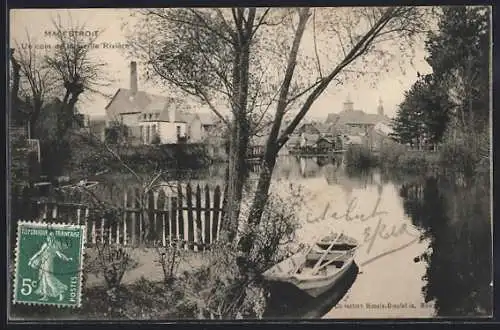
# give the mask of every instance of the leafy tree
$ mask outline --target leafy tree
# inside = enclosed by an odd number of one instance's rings
[[[337,8],[316,10],[311,8],[275,9],[236,8],[230,9],[171,9],[147,10],[139,12],[139,26],[132,27],[130,40],[133,50],[133,56],[143,59],[156,79],[196,97],[208,105],[230,127],[230,137],[226,223],[232,238],[239,225],[239,214],[245,169],[245,158],[252,126],[251,121],[256,118],[268,118],[269,130],[261,172],[248,217],[242,220],[245,224],[239,246],[244,255],[249,255],[254,240],[251,228],[259,226],[268,195],[272,175],[278,153],[315,102],[331,84],[340,84],[350,77],[357,77],[364,73],[366,65],[382,68],[384,64],[394,60],[396,54],[387,53],[388,44],[399,50],[397,57],[403,57],[404,51],[426,27],[426,9],[407,7]],[[314,53],[309,55],[302,47],[304,34],[313,35]],[[232,115],[229,121],[225,120],[216,104],[226,104]],[[324,37],[323,45],[317,37],[319,33]],[[292,118],[282,128],[286,116]],[[273,114],[266,112],[271,106],[275,109]],[[321,53],[320,49],[329,50]]]
[[[399,107],[397,111],[396,118],[394,119],[392,124],[394,132],[392,135],[395,139],[397,141],[402,144],[408,144],[412,146],[419,135],[419,119],[413,108],[409,106],[407,102],[403,102]]]
[[[427,61],[432,68],[435,79],[443,84],[454,107],[452,113],[456,127],[471,133],[486,126],[489,122],[490,62],[490,29],[491,25],[489,8],[480,6],[450,6],[442,9],[437,31],[430,34],[426,46],[429,55]]]
[[[122,143],[126,141],[128,137],[128,133],[129,131],[128,127],[124,124],[118,121],[113,121],[108,125],[110,126],[105,129],[105,138],[106,142],[114,145]]]
[[[426,60],[433,70],[432,74],[421,76],[407,93],[394,122],[395,137],[402,143],[410,143],[424,139],[428,142],[435,144],[442,142],[446,132],[451,132],[455,138],[458,130],[465,135],[467,140],[476,145],[475,141],[480,131],[489,126],[489,30],[490,26],[489,9],[481,7],[453,6],[455,7],[443,7],[439,19],[438,30],[429,33],[426,48],[429,54]]]
[[[435,80],[433,75],[429,74],[421,77],[416,81],[409,91],[405,93],[405,97],[399,108],[396,117],[393,122],[393,128],[395,132],[395,137],[400,143],[420,146],[422,143],[435,145],[441,141],[449,121],[449,113],[451,106],[446,93],[440,84]]]

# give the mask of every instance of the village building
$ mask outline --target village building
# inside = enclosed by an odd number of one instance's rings
[[[116,122],[128,128],[128,135],[131,139],[143,144],[165,144],[188,143],[200,143],[206,140],[208,134],[216,124],[216,118],[210,113],[190,110],[182,101],[174,98],[152,94],[138,90],[137,62],[130,62],[130,88],[119,88],[105,108],[106,114],[106,126],[110,127]]]
[[[353,102],[352,102],[349,96],[343,104],[343,110],[339,113],[332,113],[327,116],[326,123],[332,124],[341,131],[345,144],[364,144],[368,146],[372,149],[378,149],[380,146],[380,137],[386,137],[389,135],[390,127],[390,118],[385,115],[383,105],[380,99],[376,114],[367,113],[362,110],[355,110]]]

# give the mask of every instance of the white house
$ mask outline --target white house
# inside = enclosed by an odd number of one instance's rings
[[[202,142],[204,129],[199,115],[177,109],[179,105],[174,102],[164,101],[158,101],[150,104],[144,111],[139,114],[139,123],[141,139],[143,143],[148,144],[154,143],[163,144],[168,144],[184,142],[191,143],[198,143]]]
[[[113,122],[118,122],[126,126],[129,130],[129,135],[135,139],[145,144],[156,143],[164,144],[184,142],[189,143],[199,143],[208,136],[208,132],[217,124],[213,114],[200,112],[198,108],[188,111],[187,105],[181,100],[169,97],[151,94],[138,90],[137,62],[130,62],[130,89],[119,88],[106,107],[106,126],[110,126]]]

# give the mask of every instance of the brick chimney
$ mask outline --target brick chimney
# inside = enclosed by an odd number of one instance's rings
[[[134,61],[133,60],[130,64],[130,88],[132,95],[136,94],[138,90],[138,86],[137,69],[137,63]]]

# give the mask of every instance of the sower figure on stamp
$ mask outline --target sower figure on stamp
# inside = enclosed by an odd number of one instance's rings
[[[68,290],[68,286],[57,279],[53,272],[54,266],[54,260],[56,256],[66,261],[71,261],[73,258],[68,257],[61,252],[61,246],[60,242],[56,240],[54,232],[49,232],[46,240],[40,249],[29,261],[28,265],[33,268],[38,270],[38,281],[39,285],[35,293],[42,296],[39,300],[43,301],[47,301],[49,297],[59,297],[59,301],[63,301],[63,293]]]

